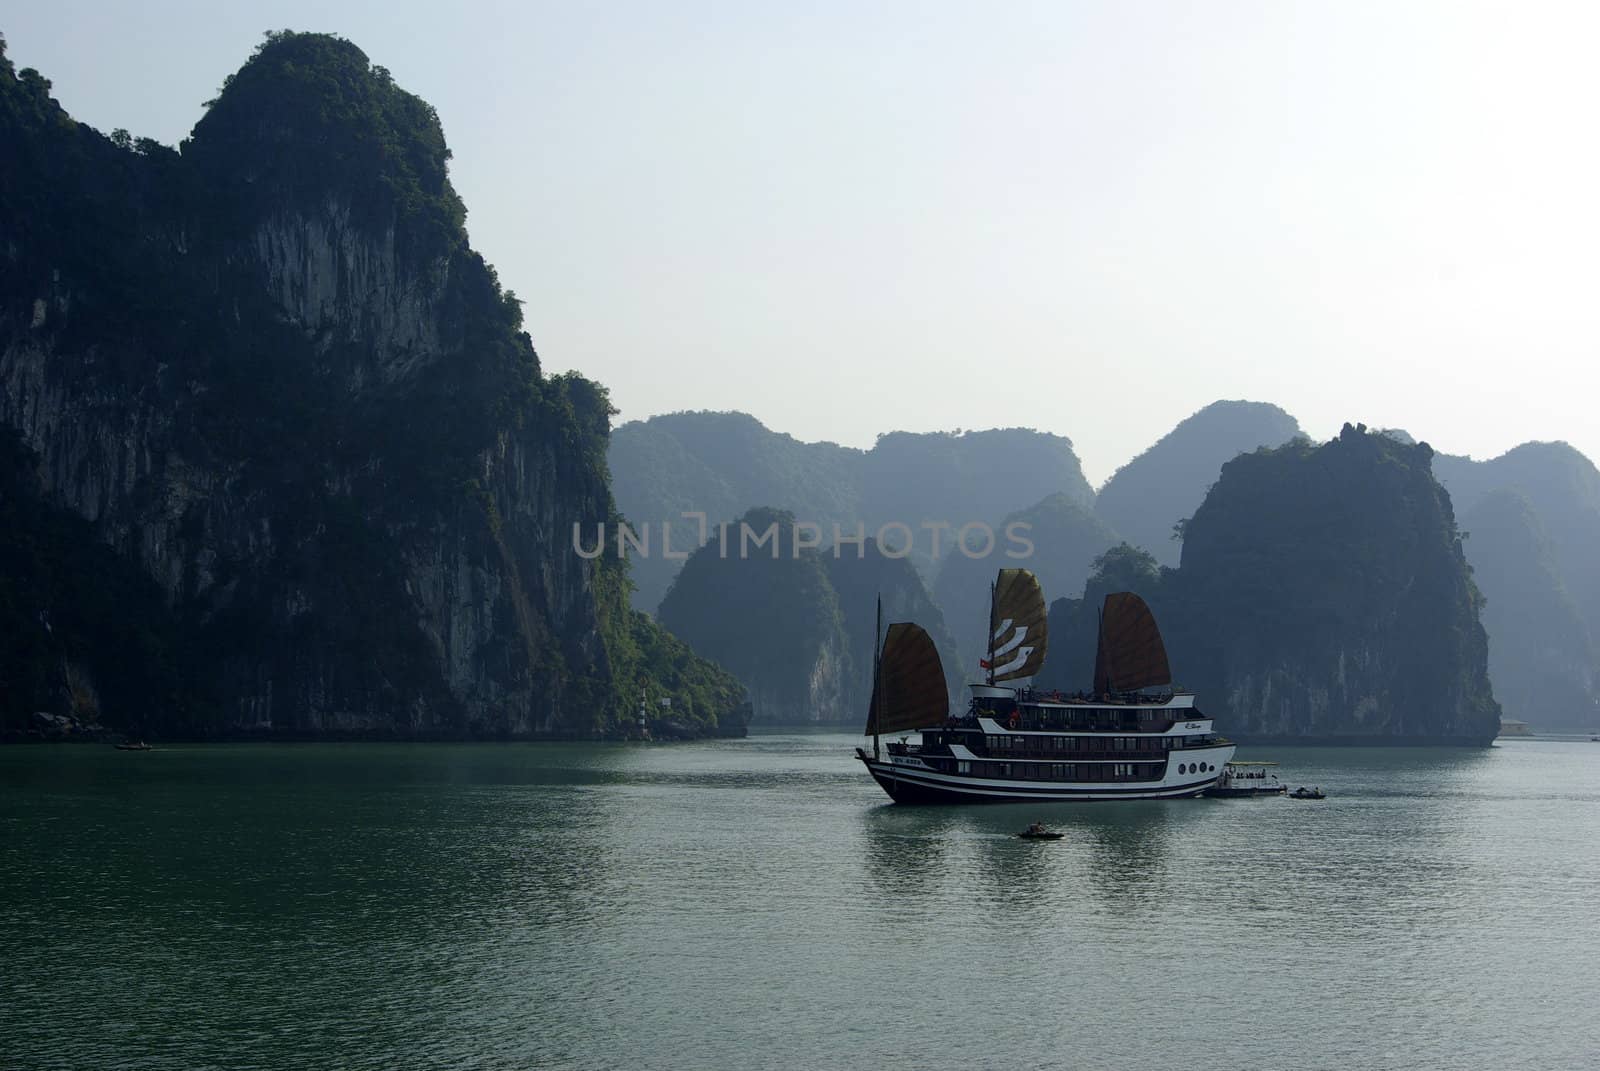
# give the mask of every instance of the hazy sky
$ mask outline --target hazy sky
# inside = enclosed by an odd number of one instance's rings
[[[1095,484],[1189,413],[1220,397],[1277,402],[1320,438],[1347,420],[1403,427],[1445,451],[1490,457],[1524,440],[1563,438],[1599,459],[1595,360],[1600,334],[1600,65],[1593,61],[1600,9],[1587,5],[1425,3],[692,4],[186,3],[12,5],[0,21],[14,63],[39,68],[77,119],[175,144],[270,27],[339,32],[441,113],[473,241],[526,303],[527,324],[548,370],[575,368],[608,384],[625,420],[685,408],[742,409],[797,437],[868,446],[877,432],[1029,425],[1071,436]]]

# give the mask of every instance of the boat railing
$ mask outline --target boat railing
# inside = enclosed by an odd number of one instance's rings
[[[1155,693],[1143,692],[1094,694],[1087,691],[1065,692],[1058,690],[1023,688],[1017,691],[1017,699],[1022,702],[1105,703],[1119,705],[1152,706],[1163,706],[1173,700],[1180,693],[1175,690]]]

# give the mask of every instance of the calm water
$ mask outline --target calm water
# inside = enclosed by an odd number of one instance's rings
[[[850,758],[851,735],[768,735],[692,746],[377,745],[188,747],[137,755],[97,747],[0,749],[0,1066],[8,1068],[905,1068],[1582,1067],[1600,1058],[1600,743],[1515,741],[1484,751],[1274,750],[1289,784],[1320,784],[1332,798],[923,809],[893,808]],[[1007,835],[1037,817],[1068,831],[1062,843],[1024,843]]]

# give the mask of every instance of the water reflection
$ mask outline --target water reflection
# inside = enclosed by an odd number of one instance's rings
[[[1176,807],[1191,811],[1208,806],[1202,799],[1166,802],[1133,802],[1107,805],[1085,815],[1080,833],[1089,846],[1088,887],[1099,899],[1112,908],[1143,907],[1167,907],[1168,869]],[[1193,813],[1183,816],[1192,820]]]
[[[879,1067],[913,1051],[917,1067],[1050,1066],[1165,1067],[1184,1051],[1215,1063],[1277,1065],[1290,1050],[1309,1066],[1585,1066],[1594,887],[1600,887],[1600,747],[1529,742],[1484,753],[1278,749],[1288,783],[1321,783],[1329,799],[926,808],[891,806],[848,757],[853,740],[798,737],[661,748],[455,748],[227,749],[181,769],[169,756],[0,750],[0,892],[7,1001],[0,1004],[6,1061],[24,1067],[179,1066],[317,1067],[336,1051],[343,1067]],[[985,995],[1005,1007],[1059,1009],[1044,1023],[974,1025],[970,1002]],[[1066,832],[1062,842],[1024,843],[1012,835],[1035,819]],[[1164,1007],[1174,1025],[1129,1031]]]
[[[935,895],[948,873],[951,861],[950,845],[963,824],[959,808],[915,807],[885,804],[862,811],[861,830],[866,871],[879,896],[891,902],[908,904],[920,898]]]
[[[861,825],[867,871],[880,895],[904,902],[930,895],[947,881],[966,888],[969,896],[981,888],[984,905],[1004,909],[1082,898],[1086,891],[1109,907],[1160,906],[1169,886],[1169,859],[1175,825],[1174,808],[1207,806],[1203,801],[1071,805],[1009,804],[963,807],[911,807],[884,805],[861,812]],[[1028,841],[1015,835],[1036,820],[1066,835],[1061,841]]]
[[[453,1014],[457,1003],[438,994],[461,994],[483,951],[525,927],[592,922],[607,900],[609,838],[594,833],[618,824],[605,812],[605,797],[586,788],[607,781],[580,762],[543,773],[539,755],[517,749],[348,745],[177,749],[137,756],[77,752],[25,794],[12,787],[0,806],[25,832],[8,845],[0,900],[26,905],[11,921],[18,946],[7,958],[11,979],[28,990],[33,1017],[46,1016],[79,1042],[80,1066],[222,1064],[246,1049],[268,1064],[304,1064],[312,1046],[399,1052],[415,1046],[414,1022]],[[26,882],[26,897],[9,895],[11,882]],[[270,1027],[294,1022],[293,1035]]]

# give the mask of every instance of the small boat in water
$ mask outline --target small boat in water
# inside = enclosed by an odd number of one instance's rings
[[[1302,786],[1287,795],[1290,799],[1311,800],[1322,800],[1326,798],[1324,793],[1319,788],[1309,789]]]
[[[1017,838],[1037,840],[1058,840],[1063,838],[1065,834],[1061,832],[1048,830],[1042,823],[1034,823],[1025,830],[1016,834]]]
[[[130,751],[151,751],[155,749],[152,746],[142,740],[134,743],[122,743],[114,745],[117,750]]]
[[[1275,767],[1278,763],[1263,761],[1231,761],[1224,764],[1222,775],[1212,787],[1206,790],[1205,795],[1213,797],[1232,797],[1274,795],[1281,795],[1287,792],[1287,788],[1269,768]]]

